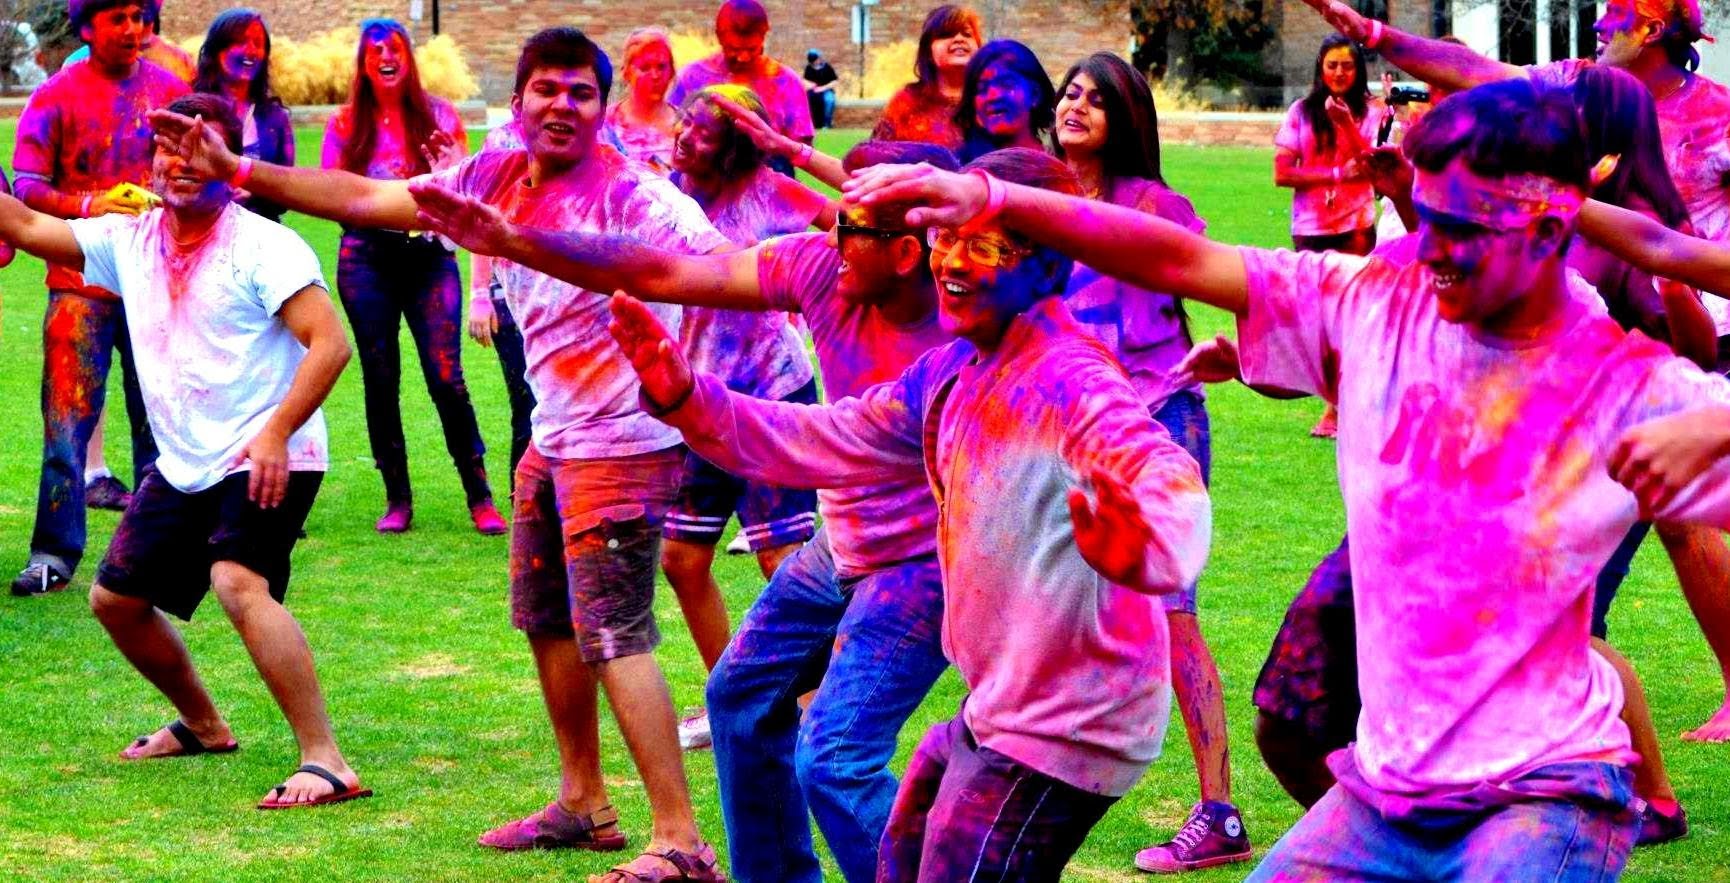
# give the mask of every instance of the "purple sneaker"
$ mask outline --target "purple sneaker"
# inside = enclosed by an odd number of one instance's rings
[[[1203,801],[1194,806],[1187,821],[1171,841],[1144,849],[1134,858],[1138,870],[1155,873],[1177,873],[1248,860],[1253,853],[1237,807],[1227,803]]]
[[[378,533],[387,534],[396,534],[403,533],[409,530],[412,523],[412,508],[407,503],[389,503],[385,514],[375,523],[375,529]]]
[[[1666,815],[1647,802],[1641,810],[1639,817],[1640,827],[1635,846],[1640,847],[1658,845],[1683,838],[1689,833],[1689,827],[1685,811],[1678,805],[1673,815]]]

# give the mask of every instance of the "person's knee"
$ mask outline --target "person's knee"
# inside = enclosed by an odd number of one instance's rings
[[[106,627],[113,628],[138,622],[148,615],[152,607],[150,603],[143,599],[121,595],[105,588],[99,584],[93,584],[89,593],[89,602],[93,615]]]
[[[729,653],[723,653],[715,667],[709,674],[704,690],[705,706],[709,711],[712,730],[719,726],[735,728],[748,723],[754,691],[745,688],[737,682]]]
[[[708,575],[714,558],[714,547],[678,541],[669,540],[662,542],[661,559],[662,568],[678,595],[684,596],[693,591],[706,588]]]
[[[261,575],[235,562],[218,562],[211,569],[211,583],[221,605],[230,619],[238,624],[260,604],[277,604],[270,595],[268,581]]]

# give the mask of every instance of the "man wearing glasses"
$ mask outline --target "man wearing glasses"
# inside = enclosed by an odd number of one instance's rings
[[[1207,554],[1210,506],[1197,464],[1149,415],[1110,350],[1070,314],[1061,297],[1072,261],[1006,231],[988,210],[957,229],[941,225],[928,232],[939,324],[960,339],[923,355],[895,379],[826,406],[794,406],[731,394],[714,376],[695,375],[647,307],[627,296],[615,296],[611,332],[639,374],[645,410],[680,430],[695,451],[739,475],[815,487],[843,487],[924,475],[938,500],[937,536],[945,602],[943,647],[971,691],[958,715],[928,732],[911,762],[882,841],[878,880],[1058,879],[1066,862],[1107,809],[1136,782],[1158,752],[1169,713],[1168,641],[1161,595],[1193,582]],[[1001,192],[1002,181],[1037,183],[1079,194],[1079,183],[1061,162],[1037,150],[1011,149],[990,153],[973,165]]]
[[[733,854],[731,872],[738,881],[817,881],[823,879],[809,832],[813,816],[849,882],[875,879],[878,849],[898,785],[888,769],[900,729],[947,665],[940,648],[942,590],[936,557],[937,506],[923,474],[915,469],[858,486],[818,492],[824,528],[781,566],[746,615],[710,677],[706,696],[729,842],[753,845]],[[509,224],[493,209],[445,190],[430,189],[417,193],[423,218],[475,253],[495,255],[594,291],[624,290],[650,301],[743,310],[799,312],[812,330],[826,399],[834,402],[895,378],[927,351],[952,341],[939,322],[925,231],[906,228],[898,211],[852,210],[831,233],[792,234],[731,253],[691,256],[649,246],[636,238],[532,229]],[[848,171],[885,163],[924,163],[954,171],[957,161],[944,148],[901,142],[865,142],[849,152],[843,163]],[[815,688],[817,692],[801,720],[796,698]],[[774,484],[811,488],[808,479],[781,476]]]

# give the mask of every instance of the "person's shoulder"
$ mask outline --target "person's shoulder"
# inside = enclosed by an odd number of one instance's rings
[[[456,106],[452,101],[428,92],[427,98],[429,107],[433,113],[436,120],[442,125],[452,123],[461,124],[461,118]]]
[[[172,71],[158,63],[146,58],[140,58],[139,65],[138,80],[152,90],[180,94],[191,91],[188,83]]]
[[[718,52],[698,59],[680,69],[677,76],[677,82],[688,89],[700,88],[716,80],[718,73],[722,68],[722,55]]]

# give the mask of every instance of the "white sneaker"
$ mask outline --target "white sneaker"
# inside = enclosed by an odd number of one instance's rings
[[[678,725],[679,742],[682,749],[686,751],[693,751],[711,748],[712,742],[709,721],[706,710],[699,711],[682,719]]]
[[[728,555],[740,555],[749,553],[751,550],[746,534],[741,529],[727,546],[725,550]]]

